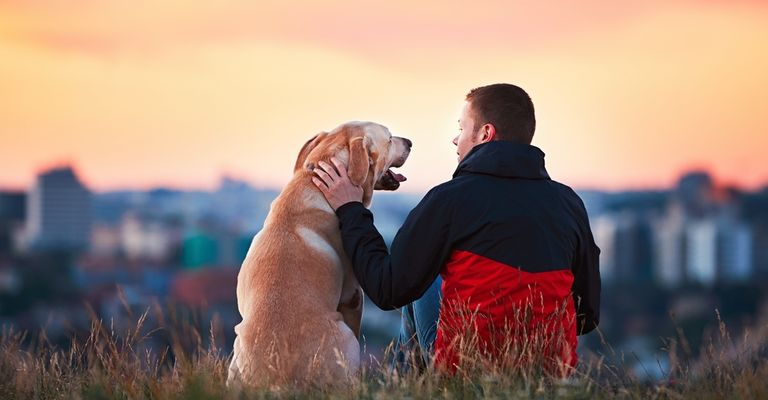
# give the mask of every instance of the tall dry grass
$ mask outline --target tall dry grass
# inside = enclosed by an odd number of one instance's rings
[[[168,315],[153,307],[138,315],[128,314],[129,323],[119,324],[93,317],[89,334],[81,338],[74,338],[72,346],[64,349],[49,343],[44,334],[34,338],[4,326],[0,339],[0,399],[227,399],[292,398],[359,398],[370,399],[393,398],[423,399],[440,398],[546,398],[569,399],[605,398],[656,399],[768,398],[768,369],[765,327],[746,332],[737,338],[733,337],[719,317],[715,316],[716,328],[697,357],[686,347],[684,332],[665,341],[670,364],[663,380],[652,381],[631,372],[632,355],[618,354],[603,340],[604,352],[584,359],[566,380],[535,365],[522,368],[513,362],[527,344],[517,344],[506,349],[511,355],[502,362],[482,350],[469,334],[459,346],[461,364],[454,374],[444,374],[433,366],[419,368],[415,354],[411,358],[413,364],[407,368],[393,368],[389,360],[394,352],[394,345],[390,346],[383,360],[371,360],[362,371],[359,384],[351,388],[298,390],[287,388],[277,391],[264,388],[229,389],[225,386],[229,356],[218,349],[216,335],[223,329],[214,322],[205,333],[177,315]],[[167,339],[168,345],[160,352],[145,345],[158,334]],[[153,316],[160,324],[160,329],[146,329],[147,318]]]

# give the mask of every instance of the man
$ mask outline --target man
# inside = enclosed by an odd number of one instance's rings
[[[431,286],[439,274],[442,278],[439,321],[435,343],[422,343],[428,351],[433,346],[435,365],[453,370],[472,357],[491,360],[503,365],[535,364],[557,375],[567,376],[576,364],[576,336],[590,332],[598,325],[600,284],[598,265],[599,248],[595,245],[583,203],[572,189],[550,179],[545,169],[543,152],[530,144],[535,130],[534,108],[529,96],[519,87],[508,84],[495,84],[474,89],[468,93],[459,121],[459,134],[453,140],[457,150],[459,164],[451,180],[433,188],[411,212],[394,239],[389,253],[381,236],[373,225],[373,215],[361,204],[362,190],[352,185],[338,160],[332,160],[337,168],[321,162],[313,179],[338,215],[345,250],[352,261],[356,277],[371,300],[382,309],[395,309],[419,299]],[[420,324],[417,329],[429,329],[430,324]],[[435,286],[429,293],[434,298]]]

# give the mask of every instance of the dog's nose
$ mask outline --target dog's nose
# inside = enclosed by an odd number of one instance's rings
[[[404,141],[406,145],[409,149],[412,147],[412,141],[406,138],[403,138]]]

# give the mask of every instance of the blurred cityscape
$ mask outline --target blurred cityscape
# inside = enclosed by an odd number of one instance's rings
[[[233,328],[240,320],[235,297],[237,272],[254,236],[260,229],[278,190],[256,189],[245,182],[224,176],[215,191],[184,191],[162,188],[145,191],[118,191],[95,193],[85,186],[71,167],[63,166],[40,173],[27,192],[0,191],[0,325],[29,333],[31,340],[44,331],[46,341],[63,346],[69,345],[73,337],[87,337],[93,317],[127,330],[136,321],[136,317],[149,308],[175,314],[199,332],[207,334],[215,320],[219,342],[215,344],[225,352],[230,351],[234,337]],[[369,302],[365,309],[363,334],[372,355],[379,355],[399,330],[399,312],[383,312]],[[412,195],[383,194],[373,207],[381,233],[391,241],[405,216],[421,197]],[[148,346],[162,351],[170,338],[162,332],[150,336]],[[163,316],[150,311],[144,329],[147,333],[163,325]]]
[[[259,231],[278,190],[256,189],[246,182],[225,176],[215,191],[186,191],[162,188],[145,191],[93,192],[83,184],[71,167],[63,166],[40,173],[27,192],[0,191],[0,324],[36,336],[43,331],[47,340],[65,347],[74,336],[87,334],[93,317],[119,324],[133,313],[140,314],[149,307],[190,316],[201,332],[210,332],[214,320],[223,352],[231,349],[233,326],[239,322],[235,296],[237,271],[255,233]],[[604,285],[601,328],[606,341],[619,351],[632,352],[641,364],[664,366],[663,339],[684,331],[695,353],[706,338],[706,333],[715,323],[716,310],[732,329],[745,329],[768,322],[768,213],[768,188],[750,192],[717,184],[706,171],[694,171],[681,176],[676,186],[665,190],[620,192],[578,191],[587,206],[595,239],[601,249],[601,273]],[[377,226],[389,243],[420,195],[377,193],[372,207]],[[364,312],[363,331],[367,351],[378,356],[399,330],[399,312],[383,312],[368,302]],[[606,353],[603,342],[593,334],[581,341],[584,354]],[[162,348],[170,338],[158,333],[146,345]],[[147,327],[161,327],[163,316],[149,313]]]

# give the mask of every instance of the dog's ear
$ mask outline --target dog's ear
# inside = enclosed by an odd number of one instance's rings
[[[307,141],[301,149],[299,154],[294,168],[294,173],[300,169],[304,168],[304,164],[308,155],[319,143],[323,137],[328,134],[325,131],[316,135],[312,138]]]
[[[367,137],[355,137],[349,141],[349,156],[348,175],[352,183],[358,186],[362,186],[366,179],[369,171],[370,163]]]

